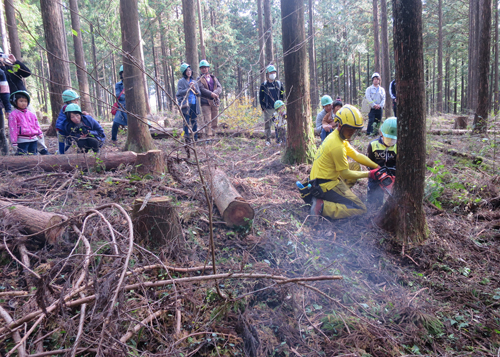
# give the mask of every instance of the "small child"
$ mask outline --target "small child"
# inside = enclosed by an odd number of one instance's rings
[[[287,120],[286,107],[283,101],[279,100],[274,102],[274,107],[277,112],[277,118],[272,117],[274,122],[275,128],[276,140],[278,145],[283,144],[281,145],[286,145],[286,128]]]
[[[397,117],[390,117],[383,122],[380,128],[380,137],[377,139],[370,142],[368,149],[367,156],[381,167],[385,167],[391,173],[395,175],[397,150]],[[367,196],[367,202],[381,206],[383,202],[384,192],[380,186],[379,181],[369,178]]]
[[[335,115],[339,109],[343,106],[342,102],[338,99],[332,103],[332,110],[328,113],[324,117],[322,121],[322,127],[320,135],[321,139],[322,143],[328,135],[337,127],[337,123],[335,120]]]
[[[64,104],[59,113],[56,123],[56,128],[59,145],[59,154],[64,154],[69,147],[66,140],[67,133],[65,132],[64,123],[66,119],[65,108],[70,104],[78,104],[80,96],[73,90],[69,89],[62,92],[62,99]],[[84,115],[90,115],[86,112],[83,112]]]
[[[65,110],[66,119],[62,124],[70,145],[72,142],[76,142],[80,152],[84,152],[86,153],[90,150],[99,153],[100,148],[104,144],[105,136],[103,129],[97,121],[89,115],[85,115],[81,110],[79,105],[73,103],[66,105]]]
[[[37,119],[36,115],[27,109],[30,102],[30,96],[28,92],[23,90],[14,92],[10,96],[10,103],[16,108],[9,114],[9,129],[11,145],[17,150],[16,155],[37,154],[37,144],[39,139],[43,137],[43,133]]]

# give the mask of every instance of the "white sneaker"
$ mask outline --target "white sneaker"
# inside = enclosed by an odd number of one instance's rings
[[[270,146],[271,145],[269,141],[266,141],[265,145],[266,143],[266,146]]]

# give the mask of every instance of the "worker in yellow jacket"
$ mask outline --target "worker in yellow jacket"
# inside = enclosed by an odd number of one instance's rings
[[[333,133],[326,138],[319,148],[311,170],[309,182],[312,186],[312,196],[311,215],[321,215],[335,219],[344,218],[365,213],[366,205],[349,189],[361,178],[373,178],[380,167],[366,156],[358,152],[349,143],[363,127],[363,118],[358,109],[350,105],[345,105],[335,115],[338,126]],[[371,171],[360,171],[360,163],[372,169]],[[347,156],[356,161],[348,164]]]

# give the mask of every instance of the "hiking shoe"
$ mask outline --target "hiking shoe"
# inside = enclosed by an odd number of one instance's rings
[[[269,141],[266,141],[265,145],[268,146],[270,146],[271,145]]]
[[[312,197],[312,202],[310,210],[310,215],[319,216],[322,214],[324,203],[322,199],[317,199],[316,197]]]

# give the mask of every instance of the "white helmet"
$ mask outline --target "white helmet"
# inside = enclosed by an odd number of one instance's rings
[[[373,78],[378,77],[380,80],[380,74],[376,72],[374,73],[373,73],[371,78],[373,81]]]

